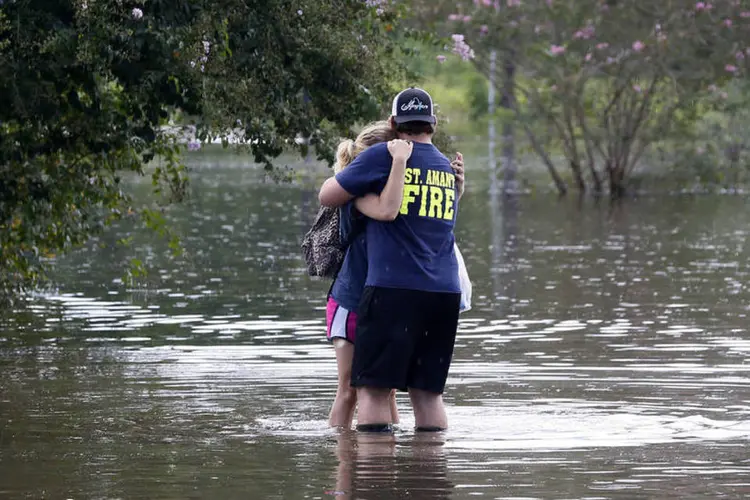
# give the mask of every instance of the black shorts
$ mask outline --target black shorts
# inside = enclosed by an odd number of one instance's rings
[[[458,323],[460,294],[429,292],[392,288],[366,287],[359,307],[351,386],[404,389],[413,388],[443,394],[452,357]]]

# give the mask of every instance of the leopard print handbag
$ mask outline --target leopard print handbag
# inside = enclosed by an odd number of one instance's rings
[[[338,273],[345,257],[346,245],[341,241],[340,228],[340,209],[322,206],[319,211],[311,228],[303,238],[301,246],[309,275],[334,279]]]

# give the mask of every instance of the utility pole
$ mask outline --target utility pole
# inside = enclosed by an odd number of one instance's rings
[[[497,161],[495,157],[496,139],[495,119],[496,87],[496,79],[497,51],[493,49],[490,53],[489,88],[488,95],[488,114],[489,118],[488,129],[488,149],[490,184],[490,196],[494,199],[498,190]]]
[[[505,194],[517,194],[518,192],[516,177],[517,168],[517,164],[515,156],[514,124],[512,120],[506,119],[503,125],[502,139],[503,143],[502,159],[503,171],[503,190]],[[516,70],[514,52],[512,49],[505,56],[503,63],[503,85],[502,90],[501,105],[508,110],[512,110],[515,105],[515,74]]]

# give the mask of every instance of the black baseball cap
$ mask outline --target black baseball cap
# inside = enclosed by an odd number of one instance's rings
[[[416,87],[412,87],[402,91],[393,99],[392,110],[392,115],[395,123],[399,124],[407,122],[419,121],[434,124],[436,123],[436,118],[434,114],[432,98],[425,90]]]

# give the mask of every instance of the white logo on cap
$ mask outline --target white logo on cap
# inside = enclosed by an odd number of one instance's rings
[[[424,104],[419,98],[415,97],[410,101],[402,105],[401,108],[402,111],[420,111],[424,109],[429,109],[429,106]]]

